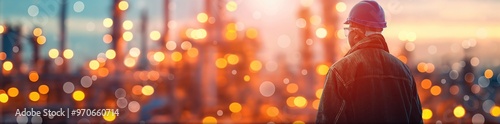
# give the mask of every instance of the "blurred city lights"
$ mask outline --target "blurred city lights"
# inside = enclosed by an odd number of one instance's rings
[[[136,47],[134,47],[129,50],[129,55],[132,57],[137,57],[141,54],[140,50]]]
[[[49,91],[50,90],[48,86],[44,84],[42,86],[41,84],[38,88],[38,92],[41,94],[47,94]]]
[[[113,20],[110,18],[105,18],[103,21],[103,26],[107,28],[110,28],[113,24]]]
[[[102,114],[104,115],[102,116],[104,120],[110,122],[115,120],[116,118],[116,116],[114,112],[112,111],[104,111],[106,112]]]
[[[300,108],[302,108],[306,107],[307,103],[307,100],[302,96],[299,96],[295,97],[295,98],[293,102],[295,105],[296,106]]]
[[[492,107],[489,112],[490,112],[490,114],[494,117],[499,117],[500,115],[500,107],[495,105],[495,106]]]
[[[319,99],[320,99],[323,93],[323,89],[318,89],[317,91],[316,89],[315,96]]]
[[[268,107],[266,111],[267,115],[271,117],[275,117],[278,116],[279,112],[279,109],[273,106],[269,107]]]
[[[264,82],[260,84],[259,90],[262,96],[263,95],[265,97],[269,97],[273,95],[274,94],[276,89],[275,90],[275,86],[272,82],[268,81],[264,81]]]
[[[1,103],[5,103],[8,102],[9,98],[9,96],[8,95],[4,93],[0,93],[0,101]]]
[[[432,86],[430,90],[431,94],[435,96],[439,95],[441,92],[441,88],[438,86]]]
[[[13,67],[13,65],[11,61],[4,61],[3,64],[3,69],[7,71],[11,71]]]
[[[226,67],[227,66],[227,62],[226,59],[222,58],[218,58],[215,63],[217,68],[220,68],[221,69]]]
[[[155,91],[153,87],[149,85],[144,85],[146,86],[143,86],[141,91],[143,95],[149,96],[153,94]]]
[[[296,93],[297,92],[299,87],[298,86],[298,85],[294,83],[291,83],[287,84],[286,90],[288,91],[286,92],[292,93]]]
[[[18,96],[19,92],[19,91],[16,87],[12,87],[7,90],[7,94],[11,97],[15,97]]]
[[[491,69],[487,69],[486,71],[485,69],[484,76],[489,79],[492,78],[492,77],[494,74],[492,70]]]
[[[262,67],[262,63],[261,62],[257,60],[253,60],[250,64],[250,67],[251,71],[256,72],[260,71],[260,70]]]
[[[165,47],[169,50],[171,51],[176,49],[177,45],[175,41],[169,41],[167,42]]]
[[[322,21],[322,18],[321,17],[317,15],[314,15],[309,18],[309,22],[313,25],[320,25]]]
[[[456,116],[454,117],[461,118],[465,115],[465,110],[462,106],[458,106],[453,109],[453,114]]]
[[[190,50],[189,48],[187,52],[188,56],[193,57],[194,57],[198,56],[199,52],[197,48],[191,48]]]
[[[188,41],[184,41],[181,43],[181,47],[183,50],[187,50],[192,48],[192,44]]]
[[[35,28],[33,31],[33,35],[36,36],[41,36],[43,31],[41,31],[43,30],[39,28]]]
[[[37,102],[40,98],[40,94],[37,92],[33,92],[35,91],[29,93],[29,99],[34,102]]]
[[[245,33],[248,38],[250,39],[254,39],[258,37],[258,31],[254,28],[250,28],[248,29],[247,29]]]
[[[123,23],[123,25],[122,25],[125,30],[131,30],[133,27],[133,22],[129,20],[125,20]]]
[[[329,71],[329,67],[327,65],[321,64],[322,65],[318,65],[316,69],[316,72],[320,75],[326,75],[328,72]]]
[[[198,22],[202,23],[206,23],[208,19],[208,15],[205,13],[199,13],[197,16],[197,18]]]
[[[182,60],[182,54],[181,53],[176,51],[177,52],[173,52],[171,55],[171,58],[174,62],[178,62]]]
[[[75,101],[82,101],[85,97],[85,93],[83,91],[77,90],[73,92],[72,96]]]
[[[50,49],[48,53],[49,57],[53,59],[57,58],[59,55],[59,51],[56,49]]]
[[[46,40],[46,37],[44,36],[39,36],[39,38],[38,36],[36,40],[39,45],[41,45],[45,44]]]
[[[208,117],[204,117],[202,120],[202,123],[205,124],[216,124],[217,123],[217,119],[216,118],[211,116],[206,116]]]
[[[425,79],[421,81],[421,86],[423,89],[427,89],[431,88],[432,84],[431,80],[427,79]]]
[[[129,31],[127,31],[123,33],[122,38],[126,41],[131,41],[133,38],[133,34]]]
[[[122,1],[120,1],[118,5],[118,8],[123,11],[127,10],[129,6],[128,2],[124,0]]]
[[[151,31],[149,37],[150,35],[151,40],[152,40],[156,41],[160,39],[161,35],[159,31]]]
[[[89,63],[89,68],[93,70],[97,70],[100,66],[99,62],[96,60],[91,60]]]
[[[165,54],[162,53],[164,52],[155,52],[154,56],[153,54],[153,59],[158,62],[160,62],[164,60],[165,58]]]
[[[241,111],[242,109],[242,107],[240,103],[234,102],[229,105],[229,110],[234,113],[237,113]]]
[[[111,49],[108,49],[105,54],[106,58],[109,59],[114,59],[116,57],[116,53],[115,50]]]
[[[111,35],[109,34],[105,34],[103,37],[103,42],[107,44],[111,43],[113,39]]]
[[[327,30],[324,28],[320,28],[316,29],[316,36],[319,38],[325,38],[327,35]]]
[[[231,65],[234,65],[238,63],[239,61],[239,57],[237,55],[233,54],[228,54],[230,55],[227,55],[226,59],[227,57],[227,63]]]
[[[433,115],[432,110],[428,109],[423,109],[422,112],[422,119],[426,120],[430,120],[428,119],[432,118]]]
[[[131,101],[128,105],[128,107],[129,111],[134,112],[134,113],[139,111],[141,107],[139,103],[136,101]]]
[[[337,6],[335,7],[338,12],[344,12],[345,11],[347,7],[345,3],[343,2],[339,2],[335,5]]]
[[[136,65],[136,60],[134,58],[126,57],[124,60],[123,64],[127,67],[131,68],[132,67]]]
[[[39,76],[37,72],[35,71],[31,71],[29,74],[29,80],[32,82],[37,82],[39,80]]]
[[[71,49],[67,49],[63,51],[63,57],[67,59],[69,59],[73,58],[74,54],[72,50]]]
[[[295,102],[294,104],[295,97],[288,97],[286,101],[287,105],[290,107],[296,107]]]
[[[0,25],[0,34],[3,34],[5,31],[5,27],[2,25]]]
[[[236,11],[236,10],[238,7],[237,3],[231,0],[232,1],[227,2],[226,6],[225,6],[227,10],[227,11],[232,12]]]

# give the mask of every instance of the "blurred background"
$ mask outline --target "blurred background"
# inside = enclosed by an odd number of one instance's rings
[[[55,123],[59,122],[78,123],[173,122],[198,123],[314,123],[326,73],[330,66],[344,55],[349,49],[343,30],[343,24],[350,10],[359,0],[350,1],[334,0],[104,0],[0,0],[0,123]],[[495,91],[500,87],[500,16],[496,11],[500,1],[494,0],[377,0],[385,11],[388,27],[383,32],[392,54],[408,65],[414,75],[423,110],[424,123],[500,123],[500,92]],[[65,108],[76,109],[119,109],[119,114],[95,117],[83,116],[74,117],[14,116],[16,109],[32,108],[36,110]]]

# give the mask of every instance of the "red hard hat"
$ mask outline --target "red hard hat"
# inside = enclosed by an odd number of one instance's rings
[[[386,24],[384,12],[381,6],[375,1],[361,1],[353,7],[350,12],[349,16],[344,24],[347,24],[354,23],[368,27],[375,28],[384,28],[388,26]]]

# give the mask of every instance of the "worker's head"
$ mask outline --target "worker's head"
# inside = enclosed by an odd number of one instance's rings
[[[388,26],[386,24],[384,12],[381,6],[375,1],[361,1],[352,8],[346,22],[343,24],[347,24],[348,26],[344,28],[345,33],[348,39],[350,46],[354,45],[360,40],[367,36],[374,34],[380,34],[384,28]]]

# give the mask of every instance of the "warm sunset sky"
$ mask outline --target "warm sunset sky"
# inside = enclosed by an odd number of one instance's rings
[[[414,35],[417,53],[426,53],[428,45],[435,45],[439,49],[437,54],[446,55],[450,45],[460,46],[462,41],[470,39],[477,40],[478,47],[486,47],[490,49],[498,49],[500,38],[500,14],[496,11],[500,5],[500,1],[496,0],[377,0],[385,10],[388,23],[388,27],[384,32],[393,53],[398,54],[404,42],[400,41],[399,37],[409,33]],[[227,12],[228,16],[239,22],[240,26],[257,28],[262,39],[264,46],[259,53],[259,58],[265,61],[273,61],[280,54],[285,54],[289,62],[295,64],[301,60],[296,55],[299,50],[300,36],[296,24],[298,8],[309,0],[234,0],[238,5],[236,12]],[[102,36],[110,31],[102,25],[102,19],[110,17],[111,0],[81,0],[84,4],[83,11],[76,12],[81,6],[74,5],[78,0],[68,0],[68,39],[69,43],[67,47],[76,53],[71,64],[73,69],[91,59],[95,59],[98,53],[104,52],[110,47],[102,42]],[[47,57],[47,50],[58,47],[57,40],[59,5],[59,0],[50,2],[39,0],[0,0],[0,24],[22,24],[25,30],[32,30],[34,24],[43,28],[48,41],[42,48],[43,57]],[[141,10],[146,9],[149,13],[150,23],[148,31],[156,30],[161,31],[164,24],[163,19],[163,0],[129,0],[130,6],[127,12],[126,19],[131,20],[134,24],[132,31],[135,35],[127,47],[138,47],[140,37],[138,28]],[[196,21],[196,15],[204,10],[203,0],[172,0],[172,20],[176,22],[176,26],[171,29],[173,33],[185,27],[199,28],[203,26]],[[339,14],[344,21],[350,10],[359,0],[342,1],[347,6],[339,12],[333,5],[332,10]],[[312,0],[311,10],[314,15],[321,16],[321,0]],[[29,15],[31,5],[37,5],[39,14],[34,17],[47,16],[46,20],[37,21]],[[313,46],[317,51],[317,60],[322,58],[321,48],[321,39],[315,38]],[[344,39],[338,42],[342,50],[346,52],[348,48]],[[288,40],[285,48],[279,47],[277,40]],[[30,58],[30,52],[25,52],[25,60]],[[425,59],[425,54],[419,54],[416,58]],[[343,24],[339,22],[339,30]],[[314,28],[321,27],[317,24]],[[496,45],[484,45],[492,43]]]

